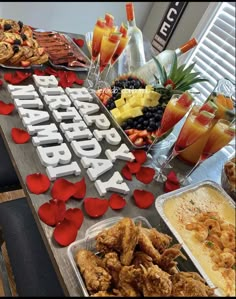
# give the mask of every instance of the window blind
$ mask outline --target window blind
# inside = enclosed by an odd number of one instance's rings
[[[200,28],[194,33],[194,37],[198,40],[198,44],[187,59],[187,65],[194,62],[197,63],[192,71],[200,72],[203,77],[209,80],[209,82],[203,82],[196,84],[192,91],[199,92],[196,96],[197,100],[204,102],[216,85],[218,80],[223,77],[231,80],[235,85],[235,2],[222,2],[216,3],[218,7],[212,14],[208,10],[208,17],[205,24],[201,24]],[[212,7],[210,11],[213,11]]]

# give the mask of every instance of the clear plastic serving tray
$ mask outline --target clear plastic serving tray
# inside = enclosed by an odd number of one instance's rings
[[[208,186],[213,188],[223,195],[226,201],[235,209],[235,203],[229,195],[225,191],[220,185],[215,182],[207,180],[199,183],[193,184],[171,192],[158,196],[155,202],[155,207],[157,211],[164,221],[169,228],[172,233],[180,244],[183,244],[182,247],[188,255],[192,261],[199,272],[206,281],[211,288],[216,288],[215,293],[218,297],[223,295],[219,288],[216,287],[210,279],[198,261],[192,253],[190,249],[186,244],[178,232],[175,228],[170,222],[165,213],[163,207],[165,202],[176,197],[180,198],[179,197],[184,194],[191,191],[197,190],[198,188]]]
[[[96,253],[96,249],[95,245],[96,241],[95,238],[98,233],[104,230],[109,228],[115,224],[124,217],[118,217],[113,217],[99,222],[92,226],[86,231],[85,236],[83,239],[74,242],[69,245],[67,249],[67,254],[71,265],[77,277],[83,293],[85,297],[89,297],[90,296],[88,292],[85,284],[81,274],[80,273],[78,266],[76,265],[75,258],[76,254],[79,249],[86,249]],[[143,227],[147,228],[151,228],[152,227],[146,218],[145,218],[141,216],[136,216],[138,217],[132,218],[135,224],[137,224],[141,223]]]

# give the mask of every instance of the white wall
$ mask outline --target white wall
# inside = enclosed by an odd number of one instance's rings
[[[125,2],[50,2],[0,2],[0,18],[11,18],[16,20],[20,20],[24,23],[32,26],[49,30],[54,30],[85,34],[87,31],[92,31],[97,18],[100,17],[104,17],[106,12],[113,14],[115,18],[115,23],[119,26],[122,21],[126,22],[126,17]],[[153,2],[135,2],[134,5],[137,25],[142,29],[153,5]]]

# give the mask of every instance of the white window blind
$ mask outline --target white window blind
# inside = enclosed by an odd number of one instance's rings
[[[188,64],[195,62],[196,64],[193,71],[200,72],[203,77],[209,80],[209,82],[203,82],[196,84],[192,91],[197,91],[201,93],[195,97],[201,101],[205,101],[216,85],[218,80],[224,77],[230,79],[235,85],[235,2],[215,2],[210,4],[205,14],[202,19],[202,23],[197,27],[193,35],[197,40],[198,44],[186,59]]]

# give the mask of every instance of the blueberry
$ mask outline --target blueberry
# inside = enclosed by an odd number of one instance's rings
[[[18,53],[19,51],[19,47],[17,45],[13,45],[13,49],[14,53]]]
[[[137,126],[138,131],[139,130],[142,130],[142,124],[140,122]]]
[[[155,116],[155,121],[160,121],[162,117],[161,115],[157,114]]]
[[[19,39],[15,39],[14,42],[15,45],[21,45],[21,40]]]
[[[146,129],[148,132],[152,132],[153,131],[153,127],[152,129],[149,125]]]
[[[151,112],[147,112],[145,115],[145,118],[149,118],[147,119],[151,118],[152,114]]]
[[[113,101],[110,105],[111,110],[115,108],[116,108],[116,106],[114,102]]]
[[[150,127],[155,130],[156,128],[156,123],[152,121],[153,122],[149,122],[149,127]]]
[[[137,124],[138,126],[138,121],[136,120],[133,121],[133,125],[136,129]]]
[[[23,41],[27,40],[27,36],[23,33],[22,32],[21,37]]]
[[[133,125],[133,120],[134,119],[130,118],[126,120],[128,125]]]
[[[12,28],[11,24],[6,23],[5,25],[4,23],[4,31],[6,31],[12,29]]]
[[[18,25],[20,26],[20,30],[21,30],[23,26],[23,22],[22,21],[18,21]]]
[[[144,120],[143,123],[144,126],[147,127],[149,123],[149,121],[148,120]]]
[[[138,123],[143,123],[144,119],[145,118],[141,117],[138,119]]]
[[[141,86],[140,81],[139,80],[135,82],[134,85],[135,89],[139,89]]]
[[[148,112],[148,107],[144,107],[142,110],[143,114],[144,113]]]

